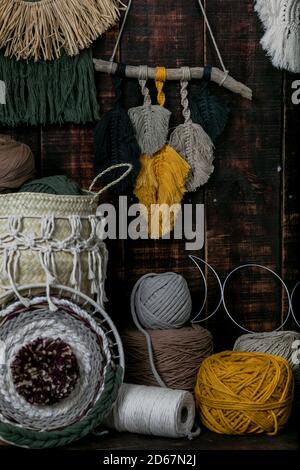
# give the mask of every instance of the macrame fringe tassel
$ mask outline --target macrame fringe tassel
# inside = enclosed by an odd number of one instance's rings
[[[139,158],[141,151],[136,139],[132,124],[127,112],[122,105],[122,89],[123,81],[122,77],[125,76],[125,66],[122,64],[118,64],[117,75],[113,77],[113,82],[115,93],[115,103],[112,109],[108,113],[104,114],[94,130],[94,146],[95,154],[94,165],[95,173],[98,174],[110,166],[122,163],[130,163],[133,167],[128,177],[123,179],[112,191],[119,192],[125,191],[129,187],[133,187],[140,168]],[[108,183],[113,179],[117,179],[120,175],[116,169],[103,176],[103,181]]]
[[[296,73],[300,73],[300,4],[299,0],[256,0],[255,9],[265,29],[265,33],[261,40],[261,44],[263,48],[267,53],[275,67]]]
[[[191,113],[189,108],[187,87],[190,79],[190,69],[187,67],[183,67],[182,70],[183,77],[181,81],[181,102],[183,110],[184,123],[175,128],[170,137],[170,145],[189,163],[191,170],[188,178],[187,185],[188,191],[194,191],[207,182],[214,169],[212,164],[214,157],[213,153],[214,147],[213,143],[210,138],[200,125],[193,123],[191,119]]]
[[[204,75],[200,82],[200,86],[198,92],[193,96],[189,97],[189,105],[191,113],[191,118],[193,122],[200,125],[209,136],[214,143],[222,133],[227,124],[230,112],[229,107],[216,96],[210,93],[209,85],[211,78],[211,67],[207,66],[204,69]]]
[[[5,80],[6,90],[6,105],[0,105],[0,124],[10,126],[48,124],[73,122],[71,123],[84,123],[97,120],[99,116],[99,106],[97,100],[91,49],[87,49],[75,57],[63,56],[58,60],[51,62],[16,61],[15,59],[9,59],[0,54],[0,76]]]
[[[139,201],[146,209],[145,215],[148,222],[148,228],[150,237],[156,239],[168,234],[173,228],[176,217],[180,209],[180,204],[186,190],[185,186],[187,176],[190,170],[188,163],[182,159],[174,149],[168,145],[166,145],[152,157],[145,155],[141,155],[141,170],[137,179],[134,194],[138,197]],[[173,205],[173,211],[169,210]]]
[[[212,163],[214,159],[214,146],[210,138],[202,128],[200,125],[190,122],[179,125],[173,132],[170,138],[170,144],[181,156],[187,160],[191,168],[187,183],[187,190],[190,192],[196,191],[201,186],[207,183],[209,178],[214,171],[214,167]]]
[[[132,108],[128,111],[129,116],[135,130],[137,140],[141,149],[141,152],[150,156],[154,155],[158,151],[166,144],[169,128],[169,123],[171,112],[165,108],[158,105],[143,105],[143,106]]]
[[[1,0],[0,9],[0,48],[4,49],[5,56],[14,57],[18,59],[49,60],[58,59],[64,50],[68,55],[76,55],[83,49],[89,47],[94,40],[116,23],[119,17],[119,7],[122,3],[118,0],[44,0],[34,1],[8,0]]]
[[[141,91],[144,98],[144,102],[142,106],[129,109],[128,113],[135,131],[137,140],[141,149],[141,153],[149,156],[153,156],[157,152],[166,144],[169,130],[169,124],[171,112],[164,107],[165,101],[165,95],[163,92],[163,86],[166,79],[166,69],[163,67],[158,67],[157,69],[155,82],[158,94],[157,95],[158,105],[152,105],[149,89],[147,87],[147,66],[140,66],[139,79],[139,83],[141,87]]]
[[[284,69],[294,73],[300,73],[300,19],[299,22],[299,27],[294,26],[291,30],[287,25],[281,24],[282,25],[274,24],[268,29],[266,31],[261,41],[261,45],[271,59],[274,66],[280,69]]]
[[[272,4],[272,0],[256,0],[255,5],[255,10],[257,13],[259,17],[265,28],[269,27],[271,23],[274,16],[273,8]],[[273,0],[274,6],[276,2],[277,5],[279,4],[278,0]]]

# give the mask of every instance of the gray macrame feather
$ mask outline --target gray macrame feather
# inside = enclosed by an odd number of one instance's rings
[[[168,135],[171,112],[162,106],[158,105],[152,105],[149,90],[146,85],[147,79],[139,80],[141,91],[144,97],[144,102],[142,106],[131,108],[128,112],[131,121],[136,134],[136,138],[141,149],[142,154],[145,154],[151,156],[157,152],[166,144]]]
[[[170,145],[190,164],[191,170],[187,182],[187,191],[194,191],[207,182],[214,169],[213,163],[214,157],[213,153],[214,147],[212,140],[200,125],[192,122],[188,101],[188,94],[187,89],[190,72],[188,68],[183,67],[183,79],[181,82],[181,102],[183,109],[184,123],[178,126],[171,135],[170,140]]]

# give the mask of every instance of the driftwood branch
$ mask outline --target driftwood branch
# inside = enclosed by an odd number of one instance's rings
[[[247,99],[252,100],[252,90],[242,83],[239,82],[216,67],[212,67],[211,80],[219,85],[224,87],[234,93],[236,93]],[[118,64],[98,59],[93,59],[96,71],[107,73],[115,73]],[[174,80],[178,81],[181,79],[182,73],[180,68],[171,68],[167,70],[167,80]],[[130,78],[139,78],[139,66],[126,65],[126,76]],[[200,67],[194,67],[190,69],[191,71],[191,79],[202,79],[204,68]],[[156,69],[154,68],[148,67],[148,76],[150,80],[155,78]]]

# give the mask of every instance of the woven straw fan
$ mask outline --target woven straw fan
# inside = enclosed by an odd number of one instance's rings
[[[5,55],[19,59],[52,60],[59,58],[64,51],[69,55],[76,55],[81,50],[90,46],[92,42],[117,22],[119,18],[119,7],[124,6],[119,0],[12,0],[0,0],[0,48],[4,50]]]

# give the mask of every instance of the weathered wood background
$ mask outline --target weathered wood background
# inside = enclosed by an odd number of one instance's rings
[[[300,154],[299,145],[300,107],[291,103],[292,81],[299,78],[276,70],[265,56],[259,43],[263,30],[253,8],[253,0],[211,0],[205,2],[206,10],[227,66],[232,76],[253,88],[254,99],[253,103],[216,87],[216,92],[229,102],[232,110],[231,120],[216,149],[215,172],[206,187],[191,197],[187,194],[186,201],[205,202],[206,220],[206,248],[197,254],[212,264],[222,278],[237,265],[249,262],[262,264],[273,269],[283,277],[291,290],[299,278],[299,185],[298,181]],[[123,63],[174,66],[198,66],[204,63],[219,65],[204,26],[200,10],[195,0],[135,0],[126,26],[118,57]],[[143,273],[173,270],[184,274],[192,291],[195,313],[203,295],[199,273],[188,258],[183,241],[159,241],[121,241],[109,243],[110,255],[108,287],[110,301],[109,310],[118,323],[128,324],[130,320],[129,308],[129,294],[134,283]],[[93,177],[92,164],[93,143],[92,138],[92,126],[67,125],[5,130],[30,145],[34,152],[42,175],[65,173],[87,187]],[[279,325],[286,312],[286,301],[279,282],[265,272],[250,270],[234,277],[228,289],[228,300],[234,317],[245,326],[258,330],[271,329]],[[215,335],[216,348],[232,346],[233,339],[240,333],[226,318],[225,313],[221,310],[207,323]],[[99,99],[103,112],[109,110],[113,97],[110,77],[96,74]],[[169,82],[166,87],[167,106],[174,112],[172,126],[180,121],[180,109],[179,84]],[[96,42],[94,49],[94,57],[108,59],[112,51],[117,29]],[[142,101],[136,81],[127,81],[126,106],[134,106]],[[213,309],[219,293],[214,280],[209,276],[209,298],[207,314]]]

